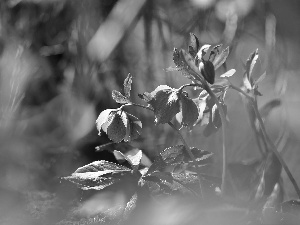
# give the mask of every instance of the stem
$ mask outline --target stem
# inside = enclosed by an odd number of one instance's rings
[[[277,150],[277,148],[271,140],[267,134],[266,131],[263,121],[258,110],[257,105],[253,105],[254,110],[258,120],[264,137],[271,146],[271,150],[275,155],[281,164],[288,176],[293,185],[296,192],[298,196],[299,199],[300,197],[300,190],[298,185],[290,171],[287,165]]]
[[[196,169],[199,168],[195,157],[191,151],[189,147],[179,130],[170,122],[168,122],[168,125],[178,134],[181,141],[185,147],[186,150],[190,158],[191,158]],[[150,107],[135,103],[130,103],[125,105],[124,105],[121,107],[131,105],[140,107],[146,109],[150,110],[151,111],[155,111],[151,108]],[[200,196],[203,197],[201,181],[201,176],[199,171],[197,169],[197,175],[199,180],[200,192]]]
[[[222,174],[222,178],[221,191],[222,195],[225,195],[229,193],[229,187],[230,187],[228,182],[230,182],[227,175],[227,156],[225,139],[226,121],[226,116],[222,107],[222,106],[216,96],[211,89],[207,83],[205,82],[203,85],[203,87],[214,100],[214,101],[216,104],[220,114],[222,125],[222,149],[223,157]]]
[[[196,169],[199,168],[195,157],[191,151],[189,147],[179,130],[170,122],[168,122],[168,124],[172,129],[176,131],[179,136],[181,140],[181,141],[185,147],[186,150],[190,158],[191,158]],[[200,196],[203,197],[202,191],[201,178],[200,173],[197,169],[197,175],[199,180],[200,192]]]
[[[250,96],[245,92],[241,89],[231,84],[230,85],[229,87],[237,91],[246,97],[248,100],[253,101],[253,98]]]
[[[287,165],[284,161],[277,149],[277,148],[267,134],[263,121],[261,117],[256,103],[252,97],[239,88],[231,84],[230,87],[235,90],[241,93],[242,94],[251,102],[257,118],[261,129],[261,131],[265,140],[270,144],[272,153],[275,154],[275,155],[281,164],[283,168],[287,174],[290,180],[293,185],[296,192],[298,196],[299,199],[300,197],[300,190],[298,185],[296,181],[290,171]]]
[[[256,126],[255,126],[255,119],[253,119],[253,117],[251,116],[251,113],[253,112],[255,114],[255,112],[252,111],[252,109],[251,108],[254,108],[251,106],[253,104],[257,105],[257,102],[256,99],[254,100],[253,97],[252,97],[246,93],[246,92],[239,88],[231,84],[230,85],[229,87],[239,92],[239,93],[241,93],[243,96],[246,97],[245,103],[246,102],[246,106],[247,108],[246,109],[248,113],[248,115],[250,120],[250,125],[252,129],[254,131],[254,136],[260,152],[262,154],[263,157],[265,156],[265,152],[263,151],[262,146],[260,140],[261,140],[266,150],[268,149],[267,144],[264,138],[262,138],[262,140],[260,138],[261,137],[261,131],[256,129]],[[249,102],[251,105],[249,105]],[[247,102],[247,100],[249,101]],[[247,106],[249,106],[248,108]],[[251,108],[249,108],[250,106]]]

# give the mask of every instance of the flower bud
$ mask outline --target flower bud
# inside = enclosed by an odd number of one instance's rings
[[[199,70],[200,70],[202,75],[206,80],[208,82],[211,84],[213,84],[215,79],[215,69],[213,63],[210,61],[203,61],[199,63]]]

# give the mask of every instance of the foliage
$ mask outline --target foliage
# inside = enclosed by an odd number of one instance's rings
[[[257,110],[256,100],[261,94],[258,90],[258,84],[264,78],[264,74],[254,81],[252,77],[254,67],[258,58],[258,50],[254,51],[246,61],[242,88],[235,87],[228,79],[236,72],[233,68],[216,78],[215,71],[224,64],[229,54],[229,46],[221,51],[221,44],[214,47],[207,45],[200,47],[198,38],[191,32],[188,51],[173,49],[173,60],[176,66],[173,70],[177,70],[192,83],[183,84],[180,88],[173,88],[166,85],[161,85],[151,92],[145,92],[138,96],[148,104],[144,105],[133,102],[130,95],[132,80],[132,75],[128,75],[124,82],[124,95],[115,89],[112,93],[113,100],[122,105],[116,109],[107,109],[101,112],[96,122],[99,133],[105,132],[112,141],[117,142],[123,141],[128,142],[138,138],[142,125],[138,118],[126,112],[125,108],[132,106],[144,108],[153,111],[156,125],[167,124],[176,131],[182,141],[182,145],[174,145],[163,150],[154,158],[153,163],[149,167],[142,165],[141,160],[143,154],[140,149],[136,154],[127,156],[115,149],[114,154],[120,164],[116,164],[106,161],[96,161],[78,169],[71,175],[63,178],[78,185],[80,189],[87,190],[91,189],[100,190],[127,180],[136,188],[124,208],[124,212],[119,220],[124,222],[129,221],[136,216],[135,212],[140,210],[139,206],[143,206],[145,199],[150,200],[146,196],[151,196],[155,198],[162,196],[192,196],[198,200],[200,205],[209,197],[216,200],[216,205],[222,205],[229,201],[234,206],[243,205],[250,215],[240,219],[243,224],[255,223],[268,224],[282,220],[292,224],[297,220],[294,211],[299,212],[297,200],[282,203],[282,184],[280,176],[283,167],[288,174],[290,172],[279,154],[267,135],[260,114]],[[189,147],[175,124],[192,131],[195,126],[205,126],[203,133],[208,136],[222,128],[224,143],[227,107],[225,101],[226,92],[230,89],[237,90],[247,101],[248,107],[254,111],[254,117],[258,126],[253,128],[262,134],[261,138],[267,143],[264,157],[250,164],[231,163],[227,166],[225,145],[223,145],[223,173],[221,185],[216,180],[201,172],[201,168],[212,163],[212,153],[195,147]],[[184,88],[191,87],[198,91],[198,98],[190,98]],[[299,191],[298,185],[294,183],[296,191]],[[270,105],[277,106],[271,103],[266,106],[270,110]],[[207,224],[214,223],[208,219]],[[233,217],[231,222],[237,222]],[[287,216],[287,212],[294,215]],[[208,187],[207,182],[211,183]]]

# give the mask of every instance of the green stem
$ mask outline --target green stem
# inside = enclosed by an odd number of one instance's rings
[[[199,168],[195,157],[191,151],[189,147],[179,130],[170,122],[168,122],[168,124],[178,135],[181,140],[181,141],[185,147],[186,150],[190,158],[191,158],[196,169]],[[155,111],[151,108],[150,107],[135,103],[130,103],[125,105],[124,105],[121,107],[131,105],[140,107],[146,109],[150,110],[151,111]],[[200,171],[197,170],[197,175],[199,180],[200,192],[200,196],[203,197],[202,191],[201,178]]]
[[[264,137],[271,146],[271,150],[275,155],[281,164],[288,176],[290,180],[293,185],[296,192],[298,196],[299,199],[300,197],[300,191],[299,186],[298,186],[296,181],[290,171],[287,165],[283,159],[280,154],[277,150],[277,148],[267,134],[263,121],[258,110],[257,105],[253,105],[254,110],[258,120]]]
[[[230,192],[229,187],[230,189],[229,183],[230,181],[227,174],[227,157],[225,137],[226,127],[226,116],[223,109],[221,104],[207,83],[205,82],[203,85],[203,87],[213,99],[216,104],[220,114],[222,125],[222,149],[223,157],[222,174],[222,178],[221,191],[222,195],[225,195],[229,193]]]
[[[192,160],[196,170],[197,170],[197,175],[199,180],[200,190],[200,196],[203,197],[201,181],[201,177],[200,172],[198,169],[199,168],[195,157],[191,151],[190,148],[183,137],[179,130],[170,122],[168,122],[168,124],[172,129],[176,131],[181,140],[181,141],[185,147],[186,150],[189,156]]]
[[[281,164],[283,168],[287,174],[290,180],[293,185],[296,192],[299,198],[300,198],[300,190],[298,185],[290,171],[287,165],[283,159],[278,151],[276,146],[275,145],[272,141],[267,134],[264,124],[259,112],[257,105],[252,97],[239,88],[234,86],[235,85],[230,85],[231,88],[239,92],[245,96],[252,104],[254,110],[260,126],[264,139],[270,144],[271,150],[275,155]]]

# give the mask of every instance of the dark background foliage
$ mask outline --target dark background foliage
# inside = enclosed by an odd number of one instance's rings
[[[162,83],[177,88],[186,81],[176,72],[165,72],[168,67],[173,66],[172,57],[172,48],[186,48],[190,32],[195,33],[202,44],[223,44],[230,47],[230,55],[227,61],[227,69],[235,68],[237,72],[232,79],[233,84],[240,85],[242,81],[243,71],[242,63],[246,61],[249,54],[258,48],[260,57],[254,72],[255,76],[267,71],[267,77],[258,88],[263,95],[259,100],[260,107],[273,98],[281,99],[281,105],[272,110],[265,120],[268,131],[274,140],[284,131],[284,140],[280,146],[283,156],[299,184],[300,177],[299,156],[300,123],[297,115],[300,108],[299,95],[299,67],[300,3],[296,0],[281,1],[227,0],[147,0],[3,0],[0,4],[0,165],[0,224],[55,224],[74,214],[79,218],[104,211],[115,204],[123,201],[123,192],[110,192],[98,194],[91,192],[84,193],[69,183],[61,181],[60,177],[67,176],[79,167],[96,160],[102,159],[116,161],[109,151],[96,152],[94,147],[110,142],[107,137],[97,135],[95,120],[102,110],[118,106],[111,98],[111,90],[121,90],[126,76],[130,72],[134,78],[132,96],[138,102],[137,94],[153,90]],[[253,159],[260,156],[239,94],[229,92],[227,98],[229,126],[226,135],[231,162]],[[141,110],[130,109],[130,112],[139,117],[143,123],[143,134],[131,145],[109,146],[109,150],[117,149],[124,152],[134,148],[141,148],[151,159],[166,147],[179,142],[178,137],[166,126],[154,126],[154,116]],[[207,173],[218,176],[221,174],[221,136],[219,132],[208,138],[204,137],[201,128],[196,128],[193,133],[184,133],[190,145],[215,153],[213,166],[207,169]],[[295,198],[296,194],[284,172],[282,172],[285,189],[285,199]],[[85,204],[76,212],[72,211],[81,199]],[[170,201],[170,207],[178,203]]]

